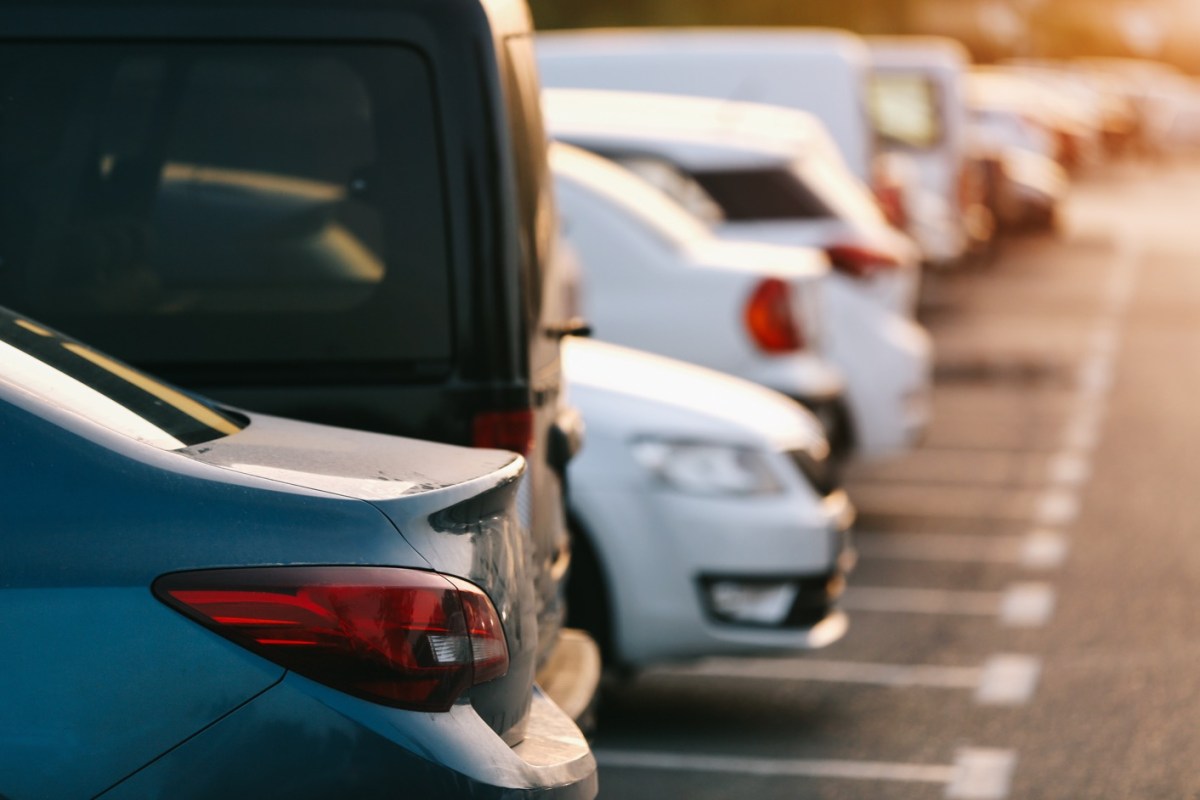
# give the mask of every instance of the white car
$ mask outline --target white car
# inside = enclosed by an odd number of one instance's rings
[[[967,227],[971,209],[965,208],[963,187],[969,143],[968,116],[965,101],[965,77],[971,56],[957,40],[928,36],[867,37],[873,68],[868,97],[874,129],[883,152],[905,156],[916,166],[918,182],[924,192],[908,205],[910,224],[906,229],[917,239],[928,261],[938,265],[954,264],[966,255],[971,237]]]
[[[587,340],[568,340],[563,361],[570,401],[581,411],[588,430],[587,446],[568,465],[569,502],[576,538],[568,600],[573,622],[593,631],[611,663],[634,669],[662,661],[714,655],[822,647],[842,637],[848,620],[835,606],[853,559],[848,536],[855,512],[830,471],[828,446],[815,419],[789,399],[750,383],[672,360]]]
[[[868,458],[896,454],[912,447],[926,428],[930,417],[932,348],[926,332],[906,317],[888,311],[858,291],[851,280],[831,278],[819,286],[813,276],[821,274],[820,254],[812,249],[718,241],[708,228],[652,185],[607,160],[556,143],[550,154],[565,231],[584,267],[582,312],[594,325],[600,338],[721,370],[780,391],[814,408],[834,435],[834,448]],[[834,363],[846,380],[844,418],[823,416],[829,406],[814,405],[800,393],[805,351],[773,352],[764,346],[794,310],[805,320],[805,337]],[[770,311],[773,299],[807,274],[807,306],[779,303]],[[763,326],[756,344],[752,325]]]
[[[551,146],[551,161],[565,236],[578,254],[583,267],[582,311],[600,339],[709,367],[776,389],[812,409],[820,418],[840,454],[846,451],[844,379],[823,355],[821,337],[824,302],[820,296],[829,266],[818,251],[718,241],[702,223],[650,185],[610,161],[561,144]]]
[[[826,252],[837,274],[851,278],[859,289],[894,311],[911,317],[917,304],[920,282],[920,253],[911,240],[888,224],[866,186],[849,171],[821,123],[810,114],[773,106],[651,93],[559,89],[543,91],[543,110],[550,136],[617,161],[657,186],[694,213],[709,221],[720,238],[820,248]]]

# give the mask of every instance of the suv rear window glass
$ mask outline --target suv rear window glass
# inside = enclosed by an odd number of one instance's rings
[[[162,365],[447,362],[453,354],[449,268],[443,212],[439,144],[430,77],[419,54],[399,47],[248,44],[229,45],[44,43],[0,46],[0,297],[7,303],[141,364]]]
[[[4,309],[0,309],[0,379],[53,405],[67,410],[117,432],[165,449],[178,449],[235,433],[245,426],[242,420],[204,401],[177,390],[73,340]]]
[[[754,221],[808,219],[821,219],[833,216],[833,211],[793,173],[785,167],[773,168],[728,170],[694,173],[694,178],[720,208],[725,218],[730,221]]]

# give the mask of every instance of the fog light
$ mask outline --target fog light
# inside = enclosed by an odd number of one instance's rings
[[[710,606],[714,615],[724,621],[762,625],[778,625],[785,622],[792,609],[798,595],[799,587],[795,582],[757,582],[717,581],[708,586]]]

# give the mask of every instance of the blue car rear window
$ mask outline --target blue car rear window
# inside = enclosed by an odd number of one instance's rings
[[[71,412],[110,429],[166,449],[177,449],[235,433],[247,424],[241,417],[168,385],[34,321],[0,307],[0,383],[9,383],[46,403]]]

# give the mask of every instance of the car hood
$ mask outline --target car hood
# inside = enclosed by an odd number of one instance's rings
[[[825,447],[819,421],[790,398],[747,381],[679,361],[595,341],[571,339],[564,348],[563,363],[572,403],[580,408],[588,429],[622,438],[648,434],[689,439],[704,438],[732,444],[765,446],[781,450],[814,448],[821,451]]]
[[[506,470],[522,459],[515,454],[496,450],[473,449],[332,427],[242,411],[251,423],[239,433],[178,451],[198,461],[242,473],[307,488],[360,499],[380,505],[412,495],[459,487]]]

